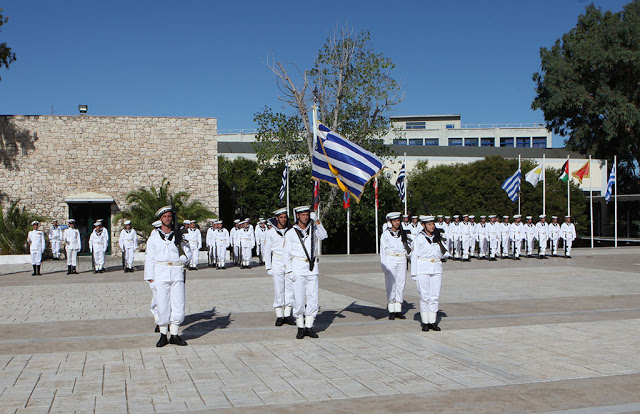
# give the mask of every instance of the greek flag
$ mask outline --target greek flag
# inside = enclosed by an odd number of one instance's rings
[[[282,184],[280,189],[279,196],[280,203],[282,203],[286,192],[286,188],[288,171],[288,165],[285,164],[285,167],[282,174]]]
[[[608,181],[607,188],[606,192],[604,197],[606,202],[609,202],[610,199],[612,194],[612,188],[615,182],[616,176],[616,168],[615,163],[612,167]]]
[[[406,173],[405,164],[404,162],[401,168],[397,179],[395,184],[397,189],[398,189],[399,196],[402,202],[406,201],[405,200],[406,193],[405,192],[405,179]]]
[[[501,188],[506,191],[508,196],[513,203],[518,199],[518,194],[520,190],[521,176],[521,171],[519,167],[513,175],[503,182]]]
[[[317,131],[317,137],[312,160],[312,178],[324,181],[331,185],[339,187],[343,191],[349,192],[359,202],[366,184],[380,172],[384,163],[374,154],[353,143],[331,130],[323,124],[318,124]]]

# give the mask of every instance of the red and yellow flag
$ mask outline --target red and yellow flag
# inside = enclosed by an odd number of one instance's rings
[[[578,170],[572,173],[573,178],[574,176],[582,185],[582,180],[585,178],[590,178],[589,172],[590,170],[590,161],[586,161],[588,162]]]

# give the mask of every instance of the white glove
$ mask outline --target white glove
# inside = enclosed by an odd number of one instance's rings
[[[184,264],[186,264],[189,260],[186,255],[181,255],[179,259],[180,259],[180,261]]]
[[[273,270],[271,269],[265,269],[267,270],[267,274],[270,276],[273,276]]]
[[[313,211],[311,212],[310,213],[310,219],[315,222],[317,219],[317,214]]]
[[[446,259],[450,258],[451,256],[448,251],[444,253],[443,258]]]

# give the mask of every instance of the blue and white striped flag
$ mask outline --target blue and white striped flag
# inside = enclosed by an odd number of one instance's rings
[[[518,199],[518,195],[520,190],[521,178],[521,171],[519,167],[513,175],[503,182],[501,188],[506,191],[508,196],[513,203]]]
[[[404,202],[406,194],[405,189],[405,177],[406,175],[405,164],[404,162],[401,168],[397,179],[395,184],[398,190],[399,196],[402,202]]]
[[[285,195],[286,193],[286,189],[288,170],[288,165],[285,164],[285,167],[282,174],[282,183],[279,195],[280,203],[282,203]]]
[[[367,183],[381,171],[383,163],[376,155],[339,135],[322,124],[318,124],[317,133],[317,140],[314,150],[312,162],[312,178],[324,181],[331,185],[339,187],[342,191],[348,191],[359,202],[365,187]]]
[[[616,176],[616,168],[615,163],[612,167],[608,181],[607,188],[606,192],[604,197],[606,202],[609,202],[610,199],[612,194],[612,188],[615,182]]]

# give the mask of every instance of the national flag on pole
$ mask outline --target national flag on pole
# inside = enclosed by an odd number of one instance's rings
[[[346,209],[350,207],[350,196],[348,192],[344,192],[343,195],[343,209]]]
[[[313,200],[313,210],[316,211],[318,210],[320,200],[319,193],[319,181],[315,179],[314,183]]]
[[[612,188],[615,182],[616,178],[616,167],[615,163],[612,167],[609,177],[607,185],[607,189],[604,197],[606,202],[609,202],[611,197],[612,192]]]
[[[569,177],[569,160],[567,160],[563,165],[561,171],[562,169],[562,172],[558,179],[559,180],[565,183],[568,181]]]
[[[541,180],[542,176],[542,165],[540,164],[526,174],[525,179],[526,181],[531,183],[534,187],[536,187],[538,182]]]
[[[582,185],[582,180],[585,178],[590,178],[589,169],[590,171],[590,161],[586,161],[588,162],[582,167],[578,170],[572,173],[573,178],[574,176]]]
[[[285,195],[286,193],[286,189],[288,170],[288,165],[285,164],[285,167],[282,174],[282,184],[280,190],[279,197],[280,203],[282,203]]]
[[[318,124],[317,131],[317,141],[315,145],[312,162],[312,178],[324,181],[331,185],[339,187],[343,191],[348,191],[359,202],[367,183],[381,171],[383,163],[376,155],[355,144],[334,132],[322,124]]]
[[[379,208],[378,191],[378,181],[377,177],[375,178],[374,179],[374,183],[375,201],[375,207],[378,208]]]
[[[519,167],[513,175],[503,182],[501,188],[506,191],[508,196],[513,203],[518,199],[518,194],[520,190],[521,176],[521,171]]]
[[[396,186],[398,190],[399,196],[402,202],[404,202],[406,194],[405,189],[405,180],[406,174],[405,163],[403,163],[396,181]]]

